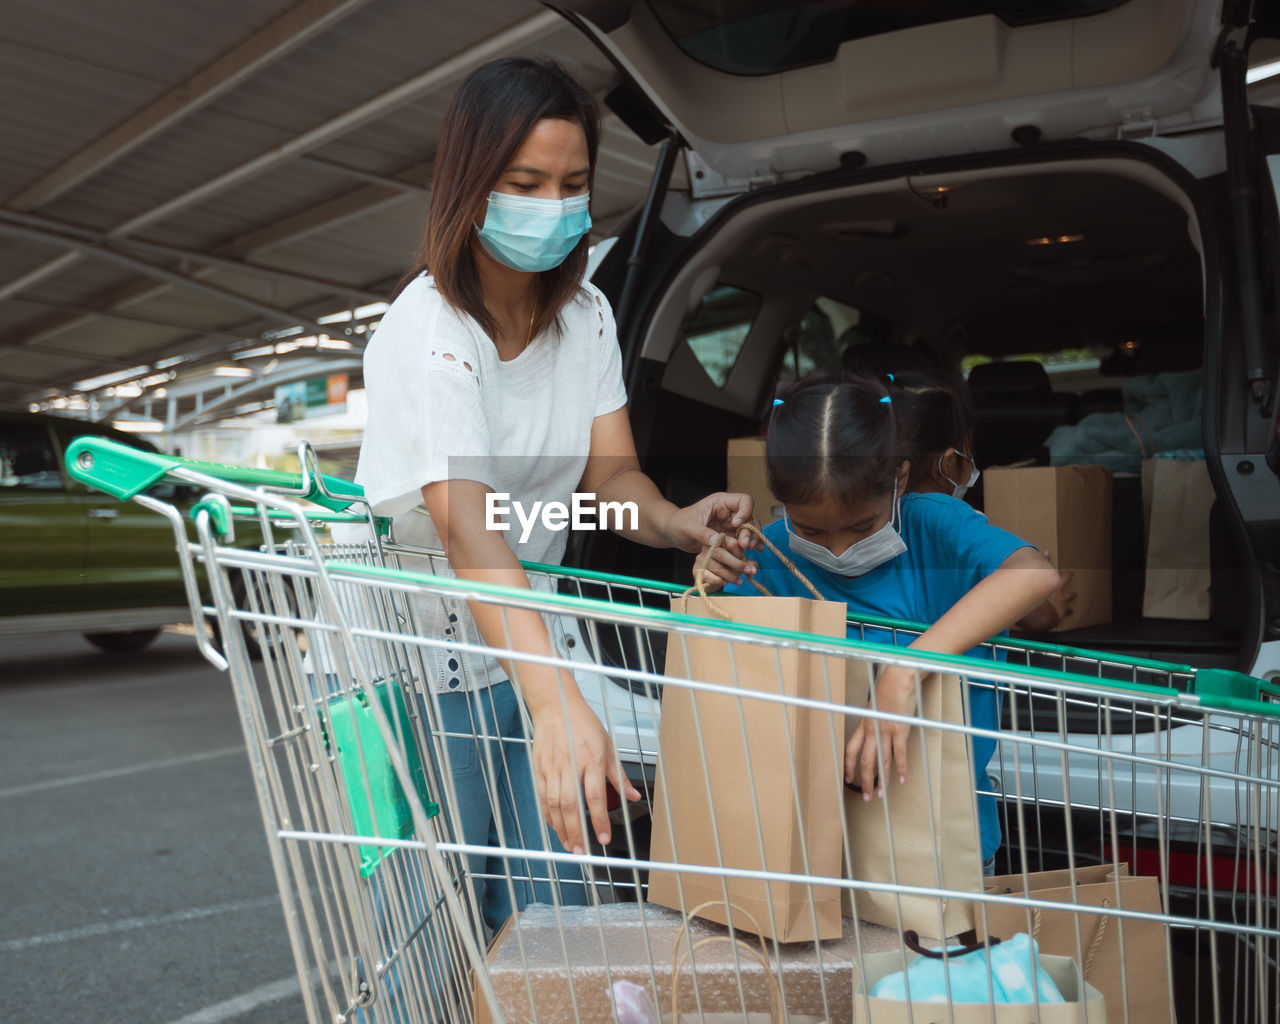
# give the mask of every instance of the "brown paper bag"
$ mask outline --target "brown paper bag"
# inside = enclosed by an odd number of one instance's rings
[[[1062,1003],[1011,1004],[905,1001],[871,997],[867,994],[882,977],[905,968],[904,956],[898,953],[879,953],[863,957],[863,970],[854,969],[854,1024],[1105,1024],[1106,1014],[1103,998],[1096,989],[1082,978],[1079,966],[1069,957],[1039,955],[1039,964],[1047,972],[1066,1001]]]
[[[1137,1024],[1170,1024],[1174,1016],[1169,997],[1168,932],[1165,924],[1088,913],[1088,907],[1115,906],[1127,910],[1162,913],[1158,879],[1150,876],[1129,876],[1127,863],[1117,868],[1106,864],[1075,869],[1076,890],[1070,888],[1072,870],[995,877],[987,880],[987,891],[1014,894],[1048,902],[1070,903],[1082,909],[1047,910],[989,904],[975,910],[975,929],[980,938],[989,934],[1001,938],[1028,931],[1038,943],[1041,954],[1082,957],[1084,979],[1104,995],[1109,1019]]]
[[[1192,620],[1207,620],[1210,616],[1210,554],[1209,517],[1215,494],[1204,459],[1156,458],[1144,460],[1142,467],[1144,518],[1147,525],[1146,573],[1142,613],[1144,617]]]
[[[861,793],[845,790],[850,875],[853,879],[978,892],[982,887],[981,850],[970,743],[965,734],[915,726],[909,736],[907,782],[900,785],[894,777],[885,787],[886,797],[865,801]],[[848,916],[933,937],[956,935],[974,927],[971,902],[885,892],[846,890],[849,896],[845,911]],[[920,717],[933,721],[959,723],[966,722],[963,687],[958,676],[934,674],[922,679]],[[850,677],[849,705],[866,707],[869,676]]]
[[[669,683],[663,693],[651,850],[652,860],[839,878],[841,873],[840,810],[844,727],[838,716],[750,698],[753,692],[845,703],[845,666],[842,658],[800,653],[794,649],[672,633],[668,643],[665,675],[736,686],[746,697],[700,693]],[[699,915],[728,924],[731,904],[748,912],[772,937],[784,942],[837,938],[841,933],[841,900],[839,887],[655,870],[650,872],[648,900],[683,912],[707,901],[713,904]],[[717,596],[712,604],[736,622],[845,638],[847,610],[845,604],[788,597]],[[686,613],[717,619],[704,598],[688,598]],[[734,917],[734,927],[751,932],[750,922]]]

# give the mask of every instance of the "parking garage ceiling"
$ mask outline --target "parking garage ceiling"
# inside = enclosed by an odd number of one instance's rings
[[[311,365],[348,362],[355,373],[367,326],[415,254],[429,199],[430,168],[440,120],[452,90],[469,70],[497,56],[541,53],[559,59],[600,97],[614,83],[614,73],[598,52],[561,19],[530,0],[183,0],[131,0],[125,5],[92,0],[8,0],[0,32],[0,126],[5,155],[0,166],[0,407],[23,407],[76,393],[96,393],[91,415],[102,419],[171,390],[189,419],[198,388],[182,390],[180,376],[241,357],[257,379],[286,374],[275,351],[306,356]],[[656,153],[609,115],[594,189],[595,235],[602,238],[643,198]]]

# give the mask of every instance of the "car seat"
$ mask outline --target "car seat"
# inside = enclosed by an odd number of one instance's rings
[[[878,377],[912,371],[931,371],[933,367],[927,355],[907,344],[871,341],[849,344],[849,340],[856,330],[855,328],[845,332],[837,342],[838,346],[844,345],[841,351],[842,366],[849,373]]]
[[[1124,412],[1123,391],[1119,388],[1095,388],[1084,391],[1080,396],[1078,414],[1081,419],[1093,413],[1104,412]]]
[[[1047,464],[1046,440],[1055,427],[1076,421],[1078,396],[1053,392],[1047,372],[1042,364],[1028,360],[983,363],[973,368],[968,379],[975,412],[975,447],[978,464],[982,467],[1006,464],[1030,458]]]

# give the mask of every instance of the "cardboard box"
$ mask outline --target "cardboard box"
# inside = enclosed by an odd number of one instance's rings
[[[994,467],[983,470],[985,512],[990,523],[1012,533],[1041,549],[1060,572],[1072,571],[1071,585],[1076,594],[1071,613],[1055,630],[1061,631],[1109,623],[1112,616],[1112,480],[1110,468],[1094,465]]]
[[[613,1021],[609,990],[614,981],[625,979],[648,989],[661,1013],[669,1013],[674,958],[684,925],[681,914],[650,904],[619,903],[594,907],[561,907],[533,903],[510,920],[493,942],[488,955],[490,978],[508,1024],[556,1021]],[[829,1020],[830,1024],[853,1024],[853,966],[861,954],[902,950],[897,930],[845,920],[844,937],[819,943],[767,944],[780,970],[787,1012]],[[715,942],[696,949],[696,972],[685,966],[681,979],[682,1012],[694,1009],[693,977],[704,1012],[743,1013],[739,991],[739,970],[748,1010],[768,1010],[769,987],[762,963],[740,953],[735,965],[734,949],[728,942]],[[694,918],[688,927],[693,941],[729,934],[723,926]],[[475,1024],[491,1024],[493,1017],[476,986]],[[755,942],[754,937],[738,933],[743,942]]]
[[[767,483],[765,461],[765,439],[760,436],[729,439],[727,449],[727,492],[746,493],[752,496],[754,503],[755,517],[758,523],[765,525],[783,516],[783,507],[772,494]]]
[[[905,959],[901,953],[888,952],[867,956],[862,963],[866,973],[861,978],[855,972],[853,1001],[855,1024],[920,1024],[946,1021],[950,1024],[1033,1024],[1105,1024],[1105,1003],[1100,993],[1084,981],[1078,964],[1072,958],[1040,955],[1039,964],[1050,975],[1066,1003],[1041,1003],[1038,1007],[1028,1004],[946,1003],[871,998],[865,994],[884,976],[903,969],[914,957],[910,955]]]

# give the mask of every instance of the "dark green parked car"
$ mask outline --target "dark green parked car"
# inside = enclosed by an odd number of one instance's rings
[[[150,510],[90,490],[66,475],[62,455],[73,438],[92,433],[150,451],[158,450],[144,439],[99,424],[39,413],[0,411],[0,641],[9,636],[78,630],[104,651],[138,651],[153,640],[163,625],[191,620],[170,523]],[[161,483],[150,494],[185,509],[195,500],[194,491]],[[256,549],[261,542],[261,534],[247,523],[237,524],[236,544]]]

